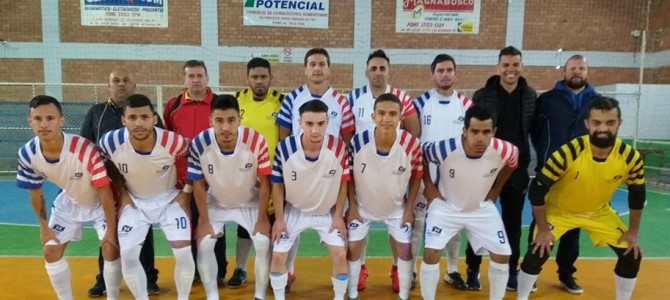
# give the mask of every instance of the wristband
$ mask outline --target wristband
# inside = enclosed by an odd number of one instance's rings
[[[182,190],[185,193],[189,193],[189,194],[193,192],[193,186],[190,184],[185,184]]]

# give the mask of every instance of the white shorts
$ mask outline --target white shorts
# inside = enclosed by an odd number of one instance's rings
[[[402,218],[388,218],[390,219],[381,220],[387,227],[389,233],[396,242],[409,244],[411,242],[412,228],[412,224],[401,224]],[[368,234],[370,225],[374,220],[363,218],[362,222],[354,220],[347,225],[348,233],[348,241],[359,241],[364,239]]]
[[[511,255],[511,251],[502,220],[494,203],[489,201],[476,210],[467,212],[456,211],[449,207],[444,200],[438,199],[433,200],[428,208],[425,226],[425,236],[424,240],[426,248],[442,250],[451,238],[458,233],[460,229],[464,229],[466,233],[468,240],[476,254],[481,255],[489,254],[488,252],[501,255]]]
[[[316,215],[305,213],[298,208],[296,208],[289,204],[286,204],[285,209],[285,220],[288,233],[282,233],[279,241],[274,245],[273,252],[288,252],[292,246],[297,236],[303,231],[310,228],[316,230],[320,237],[321,241],[331,246],[345,246],[345,242],[338,230],[329,231],[332,225],[333,219],[332,213],[320,215]]]
[[[223,233],[225,222],[233,221],[244,228],[251,234],[252,234],[258,219],[258,206],[254,207],[230,208],[224,208],[217,205],[208,204],[208,213],[211,225],[216,235],[220,237]]]
[[[126,205],[121,212],[118,222],[118,235],[120,247],[123,250],[143,243],[147,233],[151,224],[160,223],[160,226],[168,241],[191,241],[191,228],[189,219],[186,213],[177,202],[171,202],[162,208],[148,209],[134,208],[130,205]]]
[[[71,241],[81,241],[83,224],[91,221],[100,241],[103,238],[106,231],[106,219],[102,205],[92,208],[86,208],[75,203],[64,193],[60,192],[56,197],[53,203],[52,212],[48,224],[60,242],[65,243]]]

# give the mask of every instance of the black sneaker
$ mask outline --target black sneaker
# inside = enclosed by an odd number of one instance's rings
[[[151,282],[147,282],[147,291],[148,295],[157,295],[160,293],[160,289],[156,282],[150,281]]]
[[[445,274],[443,279],[444,281],[445,282],[460,290],[465,290],[469,289],[465,282],[462,278],[460,273],[458,272],[454,272]]]
[[[227,283],[228,287],[234,289],[242,287],[246,282],[247,280],[247,272],[244,270],[239,268],[235,268],[233,274]]]
[[[481,290],[481,285],[479,279],[479,269],[467,269],[467,289],[472,290]]]
[[[509,276],[506,288],[509,291],[516,291],[518,286],[517,276],[518,274],[518,270],[514,270],[509,273]]]
[[[575,278],[571,276],[569,277],[565,277],[559,278],[560,281],[563,287],[569,292],[575,294],[582,294],[583,292],[583,288],[576,283],[576,278]]]
[[[104,280],[102,276],[98,275],[97,277],[96,275],[96,281],[93,287],[91,287],[88,291],[88,296],[94,298],[101,297],[105,295],[106,293],[106,288]]]
[[[413,272],[413,277],[410,289],[412,290],[415,289],[417,281],[417,273],[415,272]]]

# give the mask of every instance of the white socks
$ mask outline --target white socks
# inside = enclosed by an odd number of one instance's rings
[[[614,279],[615,277],[616,295],[616,300],[627,300],[631,298],[637,278],[624,278],[619,276],[615,274]]]
[[[431,300],[435,299],[436,290],[439,278],[439,263],[433,264],[428,264],[422,261],[420,269],[420,277],[421,295],[424,300]]]
[[[287,284],[288,280],[288,274],[271,273],[270,276],[270,282],[272,287],[275,300],[285,300],[285,288]]]
[[[127,285],[136,300],[148,300],[147,289],[147,278],[143,268],[140,263],[139,257],[141,249],[141,245],[137,245],[121,250],[122,275]]]
[[[488,277],[490,284],[490,294],[489,299],[494,300],[502,300],[505,294],[507,283],[509,276],[509,264],[502,264],[491,261],[489,261]]]
[[[103,275],[105,283],[106,288],[107,300],[115,300],[119,298],[119,293],[121,282],[122,277],[121,268],[121,262],[119,258],[114,261],[104,261],[104,266]]]
[[[332,285],[333,283],[334,296],[334,300],[343,300],[347,290],[347,285],[349,280],[349,276],[346,274],[339,274],[335,277],[331,277]]]
[[[289,273],[295,273],[295,261],[297,254],[298,247],[300,242],[300,235],[298,235],[294,241],[294,243],[290,249],[288,253],[287,260],[287,269]]]
[[[354,299],[358,297],[358,292],[357,288],[361,267],[362,264],[360,259],[355,261],[348,261],[350,275],[349,277],[347,289],[348,299]]]
[[[45,265],[46,270],[58,298],[62,300],[68,300],[73,299],[73,296],[70,281],[70,271],[69,266],[67,262],[64,257],[58,261],[51,263],[46,262]]]
[[[398,297],[401,299],[408,299],[413,277],[412,262],[414,260],[408,260],[408,261],[398,258],[397,263],[397,267],[399,282],[399,292]]]
[[[202,239],[197,249],[198,254],[197,265],[198,271],[208,300],[218,300],[219,298],[217,280],[218,267],[214,251],[216,240],[208,235]]]
[[[270,238],[260,233],[255,234],[252,239],[256,254],[254,266],[255,278],[255,298],[261,299],[265,299],[266,290],[268,285],[271,254]]]
[[[522,270],[520,270],[517,276],[518,283],[517,290],[517,300],[527,300],[535,282],[539,275],[531,275],[526,273]]]
[[[191,251],[191,247],[189,246],[177,249],[173,248],[172,251],[175,257],[175,263],[174,278],[179,300],[188,300],[195,272],[195,265]]]
[[[447,274],[448,273],[458,272],[458,261],[461,242],[460,231],[450,239],[446,245],[447,270]]]

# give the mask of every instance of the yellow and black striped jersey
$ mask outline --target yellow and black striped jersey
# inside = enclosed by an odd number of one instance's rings
[[[639,152],[617,138],[611,152],[605,161],[594,160],[588,134],[574,139],[560,148],[552,154],[541,171],[537,176],[539,181],[550,187],[545,199],[545,204],[568,212],[587,215],[596,214],[602,209],[608,206],[615,191],[623,182],[630,186],[644,186],[644,162]]]

